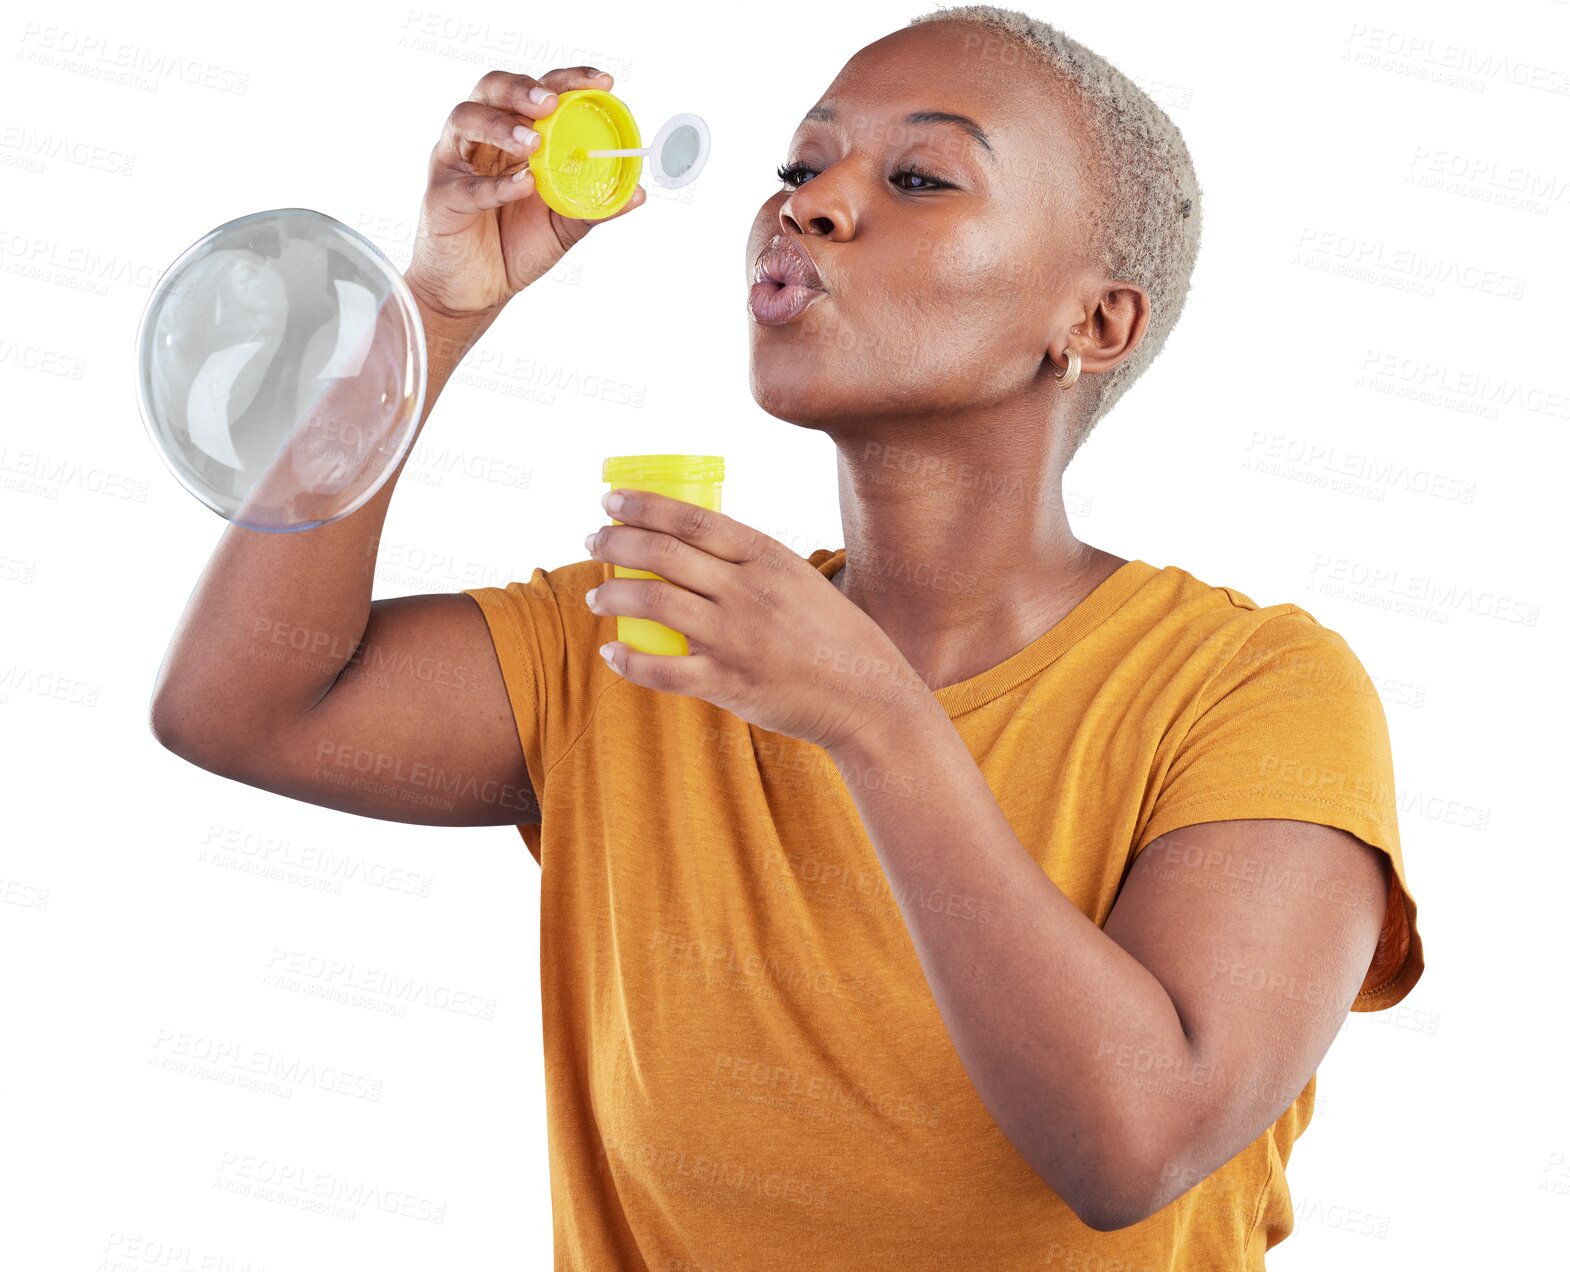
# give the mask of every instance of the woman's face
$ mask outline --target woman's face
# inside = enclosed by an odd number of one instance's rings
[[[1052,388],[1046,354],[1085,313],[1081,296],[1094,297],[1098,277],[1082,261],[1084,178],[1073,122],[1049,80],[1013,48],[967,25],[939,21],[897,31],[855,54],[799,126],[784,157],[785,181],[760,207],[747,242],[747,284],[753,284],[756,260],[776,235],[792,240],[812,259],[827,290],[794,318],[774,326],[759,322],[749,303],[752,390],[757,403],[777,418],[827,428],[835,421],[960,411]],[[919,116],[932,111],[966,117],[973,125]]]

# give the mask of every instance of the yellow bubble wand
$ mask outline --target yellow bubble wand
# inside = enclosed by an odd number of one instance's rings
[[[636,123],[626,104],[604,89],[575,89],[559,94],[555,110],[534,122],[542,141],[528,159],[539,197],[560,214],[578,219],[604,219],[623,208],[636,189],[645,155],[649,160],[654,180],[664,188],[680,188],[695,179],[709,157],[710,137],[706,123],[696,114],[679,114],[664,123],[649,146],[643,146]]]

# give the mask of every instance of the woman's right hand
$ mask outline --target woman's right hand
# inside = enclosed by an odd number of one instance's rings
[[[539,78],[497,70],[483,76],[470,99],[454,108],[433,151],[412,259],[404,277],[420,301],[448,317],[493,317],[513,295],[540,277],[600,221],[563,217],[537,196],[527,158],[539,143],[531,123],[556,109],[557,93],[579,88],[611,89],[612,76],[589,67],[551,70]],[[613,220],[642,204],[646,197],[641,185],[623,210],[603,220]],[[513,136],[518,126],[526,130],[522,141]]]

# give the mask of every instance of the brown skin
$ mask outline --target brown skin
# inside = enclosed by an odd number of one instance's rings
[[[747,269],[777,231],[795,236],[818,266],[829,293],[784,327],[750,323],[752,393],[771,415],[830,434],[838,451],[840,501],[847,560],[834,585],[875,619],[934,688],[967,678],[1000,662],[1048,629],[1125,559],[1077,540],[1066,517],[1060,483],[1089,381],[1131,354],[1149,322],[1149,299],[1139,286],[1107,277],[1085,261],[1084,226],[1092,204],[1072,108],[1052,84],[968,51],[963,24],[936,22],[894,32],[856,53],[816,103],[836,110],[837,121],[803,120],[786,150],[784,166],[807,169],[762,205],[747,240]],[[918,109],[969,115],[988,133],[991,152],[952,123],[903,124]],[[950,591],[896,565],[940,564],[968,585]],[[1055,383],[1071,344],[1083,359],[1079,385],[1064,392]],[[918,458],[935,477],[922,481],[895,461]],[[952,189],[898,174],[911,164]]]
[[[271,534],[227,526],[181,617],[158,676],[150,708],[151,729],[163,745],[204,769],[293,798],[379,819],[442,825],[505,825],[539,821],[508,696],[485,619],[473,599],[458,592],[371,600],[378,546],[402,463],[371,500],[347,517],[305,532]],[[611,76],[580,66],[531,77],[494,70],[451,112],[432,151],[415,252],[406,276],[425,327],[429,378],[422,429],[453,370],[513,296],[538,278],[596,226],[625,215],[644,201],[641,189],[617,216],[590,223],[562,217],[535,197],[532,176],[513,182],[538,138],[513,141],[512,131],[552,112],[558,98],[531,101],[529,89],[613,88]]]
[[[1188,826],[1157,838],[1136,858],[1103,928],[1075,907],[1016,836],[965,742],[929,691],[993,667],[1050,627],[1124,560],[1078,542],[1068,526],[1059,489],[1077,419],[1073,389],[1060,391],[1050,378],[1071,342],[1091,378],[1133,351],[1149,318],[1145,294],[1083,266],[1079,235],[1089,215],[1070,115],[1045,88],[966,54],[963,28],[936,22],[890,34],[853,57],[826,94],[845,130],[805,122],[788,155],[819,173],[765,202],[748,240],[748,267],[774,231],[798,236],[831,292],[783,327],[752,326],[752,384],[758,402],[780,418],[828,432],[837,445],[847,564],[832,584],[777,542],[721,514],[635,492],[588,544],[594,558],[658,572],[662,580],[606,579],[590,604],[597,613],[647,616],[689,633],[690,655],[657,657],[611,643],[611,667],[635,684],[706,698],[761,726],[821,744],[837,764],[892,887],[952,1042],[983,1103],[1022,1156],[1090,1228],[1114,1230],[1150,1217],[1254,1142],[1307,1084],[1337,1033],[1373,960],[1391,883],[1389,858],[1341,829],[1290,819],[1239,819]],[[887,668],[880,679],[908,691],[874,697],[814,669],[820,647]],[[934,108],[972,116],[993,139],[993,162],[949,126],[895,127],[907,112]],[[946,566],[977,581],[958,593],[885,573],[898,562]],[[1237,872],[1265,868],[1312,885],[1282,898],[1238,883]],[[890,178],[912,159],[958,189],[903,193]],[[981,926],[917,902],[932,895],[964,897],[995,918]],[[958,474],[1023,475],[1025,485],[980,497]],[[930,460],[939,476],[919,482],[882,463],[892,453]],[[1175,1079],[1134,1082],[1129,1057]],[[1008,266],[1044,261],[1027,287]]]
[[[968,177],[959,194],[890,195],[872,174],[894,160],[870,140],[891,114],[937,106],[970,114],[1016,154],[1069,133],[1017,75],[1004,82],[957,56],[946,23],[880,40],[846,66],[832,93],[850,127],[849,146],[818,159],[824,174],[764,205],[752,248],[777,225],[806,237],[835,295],[814,303],[815,345],[804,323],[754,333],[754,387],[765,408],[836,437],[850,561],[839,588],[731,519],[650,497],[621,513],[628,524],[599,531],[596,557],[707,572],[706,605],[727,615],[711,630],[771,629],[813,613],[826,641],[921,664],[932,687],[975,674],[1039,635],[1121,560],[1073,539],[1058,494],[1071,400],[1046,379],[1071,338],[1094,375],[1134,348],[1149,310],[1136,290],[1066,266],[1059,282],[995,295],[1006,247],[1026,260],[1073,261],[1073,236],[1017,214],[1034,192],[1072,209],[1072,161]],[[855,693],[822,694],[801,711],[800,674],[731,657],[722,690],[750,719],[824,743],[842,772],[897,897],[971,896],[997,917],[980,929],[917,905],[902,911],[955,1047],[988,1110],[1037,1173],[1092,1227],[1114,1229],[1152,1213],[1236,1154],[1277,1116],[1321,1060],[1369,963],[1389,881],[1384,856],[1331,827],[1279,820],[1211,823],[1163,835],[1136,860],[1104,931],[1068,902],[1014,835],[960,736],[927,694],[905,694],[898,709],[843,719],[828,711]],[[303,535],[259,535],[230,526],[191,600],[160,674],[151,721],[160,740],[197,763],[262,788],[372,816],[444,824],[508,824],[531,819],[512,804],[528,779],[484,620],[466,596],[368,600],[375,553],[393,483],[355,515]],[[431,399],[508,298],[583,235],[570,221],[496,211],[527,192],[499,188],[506,163],[482,140],[510,114],[530,114],[514,77],[491,75],[476,91],[489,110],[456,110],[434,160],[411,279],[432,346]],[[441,811],[403,799],[430,785],[386,775],[378,792],[331,781],[358,771],[335,758],[345,746],[412,767],[429,763],[514,796],[478,795]],[[889,486],[875,456],[911,446],[946,462],[945,473],[1024,474],[1041,501],[976,501],[960,483]],[[679,629],[698,612],[691,592],[655,580],[607,580],[594,609],[668,619]],[[1322,987],[1321,1005],[1283,1018],[1244,990],[1218,995],[1214,967],[1244,967]],[[957,598],[898,584],[861,565],[892,559],[877,547],[971,571],[980,583]],[[1229,884],[1218,864],[1265,858],[1320,884],[1274,908]],[[1145,1092],[1122,1082],[1121,1049],[1216,1073],[1218,1081]],[[623,654],[618,671],[653,687],[703,661]],[[327,638],[330,651],[313,660],[272,659],[279,630]],[[465,669],[465,689],[395,669],[424,658]],[[892,794],[899,784],[859,780],[869,767],[881,773],[920,770],[920,798]],[[920,247],[938,302],[908,291]],[[953,142],[921,141],[926,160],[961,166]],[[925,82],[944,97],[900,100],[901,84]],[[559,90],[585,81],[572,71],[542,77]],[[1365,905],[1322,904],[1319,893],[1366,897]],[[924,415],[899,414],[903,400],[922,401]],[[1179,839],[1197,851],[1163,855]]]

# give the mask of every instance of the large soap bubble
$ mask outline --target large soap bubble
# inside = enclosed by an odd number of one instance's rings
[[[369,241],[329,215],[290,207],[255,213],[217,227],[186,250],[158,281],[138,330],[139,400],[145,424],[169,467],[188,490],[225,518],[256,531],[306,530],[353,513],[373,496],[405,456],[419,426],[427,386],[423,324],[403,277]]]

